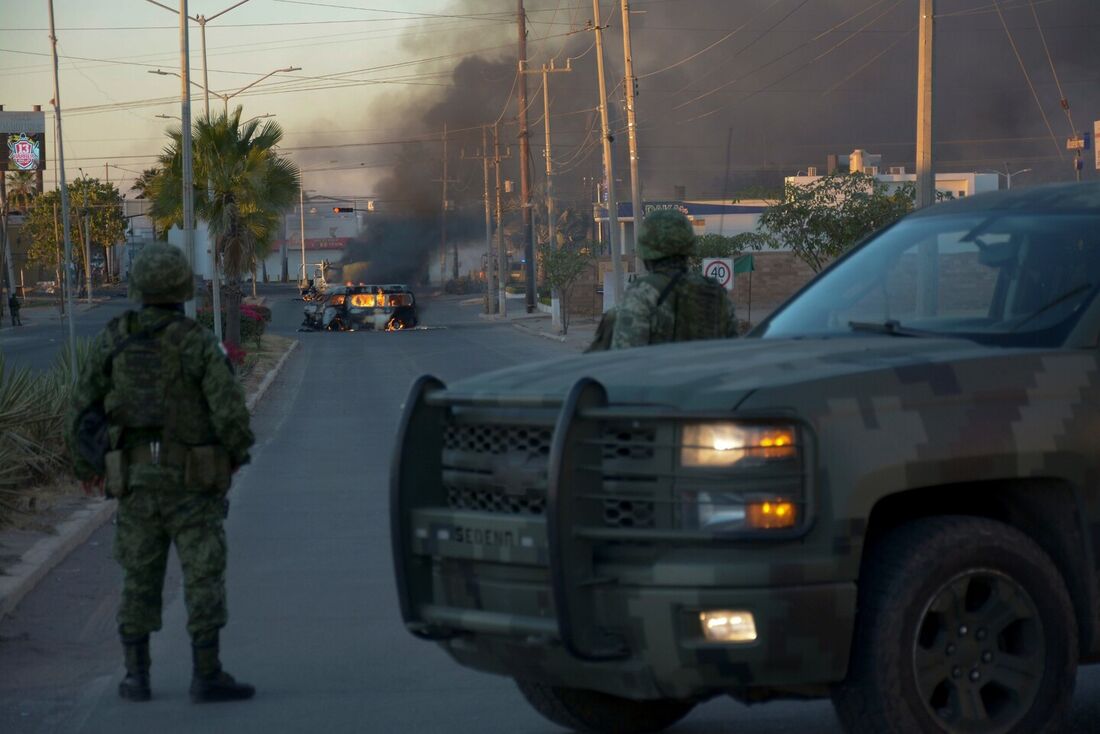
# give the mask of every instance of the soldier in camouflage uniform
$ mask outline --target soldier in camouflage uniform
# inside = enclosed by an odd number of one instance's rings
[[[212,333],[183,315],[183,303],[193,291],[191,270],[179,249],[160,242],[147,246],[133,262],[130,293],[143,307],[112,320],[93,344],[75,390],[70,421],[70,446],[77,446],[82,416],[97,405],[107,416],[109,443],[104,469],[97,469],[75,450],[77,476],[97,482],[105,478],[107,493],[119,499],[115,554],[125,573],[118,623],[125,654],[126,676],[119,686],[121,697],[137,701],[149,700],[149,633],[161,629],[162,590],[170,544],[174,543],[182,566],[194,665],[190,694],[195,703],[251,698],[254,687],[237,682],[220,668],[218,634],[227,621],[225,582],[226,540],[222,520],[232,473],[250,460],[248,451],[254,440],[242,390],[223,351]]]
[[[660,210],[646,217],[638,243],[638,251],[649,273],[630,285],[616,311],[610,348],[617,349],[679,341],[736,337],[736,322],[733,306],[724,288],[716,281],[688,271],[688,259],[695,251],[695,236],[690,222],[678,211]]]

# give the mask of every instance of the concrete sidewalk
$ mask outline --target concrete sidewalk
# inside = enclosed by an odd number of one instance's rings
[[[496,314],[492,315],[483,313],[478,314],[480,319],[491,322],[507,322],[519,331],[564,344],[572,351],[582,351],[591,344],[599,320],[588,317],[572,316],[567,333],[563,335],[553,325],[551,315],[543,312],[527,313],[521,297],[509,298],[507,315],[503,317]],[[482,298],[461,301],[462,306],[474,306],[483,304]]]

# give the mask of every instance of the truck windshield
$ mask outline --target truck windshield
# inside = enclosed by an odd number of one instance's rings
[[[997,212],[909,218],[879,235],[823,275],[766,323],[759,337],[776,338],[862,334],[896,337],[954,336],[992,344],[1045,347],[1060,345],[1096,296],[1100,282],[1100,216],[1081,214],[1029,214]]]

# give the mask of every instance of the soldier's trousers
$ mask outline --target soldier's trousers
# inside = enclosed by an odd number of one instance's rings
[[[174,543],[182,566],[189,632],[193,640],[205,640],[227,623],[225,582],[226,554],[222,496],[203,493],[145,488],[137,488],[120,500],[114,548],[116,558],[124,570],[124,585],[117,619],[121,633],[131,636],[138,636],[161,629],[162,592],[170,544]]]

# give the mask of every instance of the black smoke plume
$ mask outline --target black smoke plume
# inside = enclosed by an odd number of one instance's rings
[[[689,198],[731,198],[758,188],[780,189],[784,178],[810,166],[825,167],[827,154],[846,154],[859,147],[883,155],[883,165],[914,167],[918,0],[635,0],[632,26],[638,105],[641,180],[645,199],[671,198],[681,185]],[[989,2],[940,3],[936,29],[935,156],[940,171],[1034,170],[1013,185],[1070,179],[1075,175],[1064,141],[1072,132],[1057,86],[1060,82],[1078,130],[1089,130],[1100,115],[1100,44],[1094,43],[1100,10],[1097,0],[1057,0],[1050,2],[1001,1],[1004,22]],[[503,177],[518,183],[516,71],[514,4],[500,0],[464,0],[435,12],[474,15],[480,20],[454,21],[447,32],[423,31],[406,39],[409,54],[424,57],[504,47],[462,57],[449,75],[425,78],[434,84],[392,94],[373,109],[371,125],[400,129],[422,141],[405,144],[390,175],[378,185],[379,212],[351,256],[368,258],[382,275],[421,274],[440,248],[442,147],[439,141],[445,122],[449,129],[449,187],[448,240],[477,241],[484,237],[481,162],[467,157],[481,152],[481,125],[500,120],[502,147],[512,149]],[[552,58],[559,67],[571,58],[572,72],[550,76],[557,206],[590,209],[602,173],[595,57],[589,4],[572,0],[528,0],[528,68],[539,69]],[[602,2],[618,197],[629,199],[629,175],[623,104],[623,55],[619,3]],[[544,178],[541,76],[528,76],[531,159],[536,207],[542,201]],[[516,233],[517,201],[507,196],[507,233]],[[1096,175],[1089,160],[1084,176]]]

